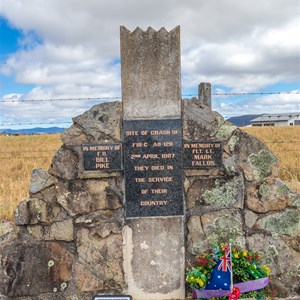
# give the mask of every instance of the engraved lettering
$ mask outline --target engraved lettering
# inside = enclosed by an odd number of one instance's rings
[[[126,131],[125,134],[127,136],[138,136],[139,134],[139,132],[137,131]]]
[[[82,145],[83,155],[83,166],[85,171],[96,170],[108,170],[106,169],[115,170],[121,170],[122,166],[121,159],[121,143],[113,143],[109,144],[86,144]]]
[[[151,170],[156,171],[160,171],[165,169],[165,167],[163,166],[151,166]]]
[[[134,178],[135,180],[135,182],[141,183],[146,182],[146,179],[144,178]]]
[[[174,158],[175,156],[175,154],[173,153],[164,153],[166,154],[161,154],[161,158]]]
[[[149,133],[152,135],[170,135],[171,133],[171,131],[169,130],[153,130]]]
[[[212,155],[194,155],[194,159],[199,160],[203,159],[207,160],[211,160],[212,159]]]
[[[139,142],[137,143],[132,143],[132,147],[147,147],[148,145],[148,143],[144,142],[145,143]]]
[[[159,155],[155,153],[156,154],[143,154],[142,158],[147,159],[159,159]]]
[[[142,206],[166,206],[168,202],[169,201],[163,200],[158,200],[154,201],[141,201],[140,204]]]
[[[96,169],[109,169],[109,165],[111,164],[107,163],[99,163],[101,164],[96,164]]]
[[[192,149],[192,154],[199,154],[203,153],[203,149]]]
[[[148,171],[149,170],[149,166],[134,166],[135,171]]]
[[[151,193],[154,194],[165,194],[169,191],[166,189],[151,189]]]
[[[192,166],[215,166],[215,162],[213,161],[192,161]]]
[[[97,163],[99,162],[100,163],[104,163],[109,162],[109,161],[107,157],[96,157],[96,159],[95,159]]]
[[[148,180],[148,182],[171,182],[173,181],[173,177],[149,177]]]

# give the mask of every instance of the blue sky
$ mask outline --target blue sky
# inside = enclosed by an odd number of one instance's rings
[[[182,95],[197,94],[197,85],[201,82],[211,82],[213,93],[232,92],[281,92],[281,95],[228,96],[212,96],[213,108],[226,117],[244,114],[263,113],[274,113],[300,111],[300,42],[298,37],[300,33],[300,1],[290,0],[287,6],[285,0],[213,0],[209,1],[191,0],[184,1],[174,0],[158,0],[146,1],[130,0],[120,1],[93,0],[81,1],[77,0],[49,1],[20,0],[10,1],[0,0],[0,101],[6,101],[0,104],[0,123],[54,123],[68,120],[90,108],[96,101],[20,102],[21,99],[38,99],[115,96],[121,96],[119,40],[119,26],[124,25],[130,30],[134,30],[136,26],[146,29],[149,25],[156,29],[165,26],[169,31],[177,25],[181,25],[182,81]]]

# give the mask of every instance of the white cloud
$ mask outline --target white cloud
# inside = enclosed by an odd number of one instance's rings
[[[239,99],[239,101],[228,97],[229,101],[225,102],[221,97],[215,97],[213,103],[213,109],[218,111],[222,111],[222,114],[227,117],[238,115],[252,114],[271,113],[294,112],[300,112],[300,90],[295,90],[290,93],[282,94],[265,95],[261,97],[254,96],[249,99],[250,96],[245,96],[244,99]]]
[[[144,1],[134,0],[63,0],[18,0],[10,1],[0,0],[0,14],[9,20],[11,24],[24,31],[25,37],[22,43],[26,45],[25,49],[12,54],[4,65],[0,66],[0,72],[14,77],[17,82],[36,86],[30,93],[21,96],[27,98],[88,97],[103,95],[111,96],[120,95],[121,82],[120,77],[120,65],[116,62],[119,57],[119,26],[124,25],[133,31],[137,25],[144,29],[150,26],[157,29],[163,26],[169,30],[181,24],[182,72],[183,88],[196,88],[199,82],[210,82],[214,85],[223,85],[234,91],[258,91],[279,82],[299,82],[300,70],[300,42],[298,37],[300,32],[300,9],[298,0],[289,0],[287,5],[286,0],[212,0],[208,1],[196,0],[148,0]],[[222,113],[237,111],[240,104],[240,110],[253,110],[249,102],[231,104],[227,98],[223,98],[223,105],[215,104]],[[27,119],[30,108],[16,111],[7,106],[4,111],[5,117],[10,119],[12,115]],[[284,109],[281,97],[272,99],[273,103],[272,108]],[[265,109],[262,99],[254,103],[255,109]],[[63,109],[67,116],[71,116],[71,109],[57,105],[53,108]],[[84,105],[72,103],[75,110],[85,109]],[[297,108],[295,100],[288,100],[291,107]],[[34,38],[37,35],[41,38],[37,43]],[[49,105],[48,110],[53,111]]]

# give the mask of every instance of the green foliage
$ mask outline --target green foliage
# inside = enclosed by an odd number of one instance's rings
[[[268,266],[263,265],[262,255],[254,251],[242,249],[235,245],[232,248],[233,283],[245,282],[262,278],[269,276],[271,271]],[[194,265],[187,269],[186,276],[186,282],[191,289],[201,289],[205,286],[211,275],[215,266],[220,258],[228,248],[228,245],[218,243],[214,241],[212,245],[212,249],[197,257]],[[271,295],[271,291],[268,286],[263,289],[249,292],[241,295],[240,298],[253,297],[257,299],[265,299]],[[228,296],[224,297],[215,298],[213,299],[227,300]]]

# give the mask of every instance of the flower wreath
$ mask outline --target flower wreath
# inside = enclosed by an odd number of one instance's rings
[[[218,293],[218,290],[214,295],[213,291],[205,291],[206,286],[209,284],[214,270],[221,257],[225,257],[228,252],[229,246],[224,244],[220,244],[214,242],[210,251],[208,251],[197,257],[195,263],[188,268],[186,274],[186,281],[188,285],[193,291],[194,298],[201,299],[235,299],[252,297],[260,300],[269,297],[274,296],[268,284],[268,277],[271,272],[269,267],[263,264],[263,259],[262,255],[255,251],[247,250],[243,249],[236,245],[231,246],[231,256],[233,287],[231,290]]]

